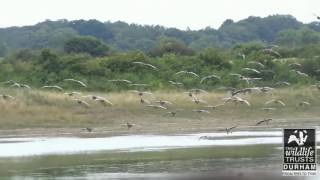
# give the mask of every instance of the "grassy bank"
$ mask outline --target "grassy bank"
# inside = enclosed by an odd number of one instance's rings
[[[1,94],[8,94],[14,97],[14,99],[0,99],[0,130],[55,128],[62,129],[75,129],[75,131],[82,131],[78,128],[90,127],[94,128],[94,132],[116,133],[159,133],[210,130],[216,130],[235,125],[245,128],[251,128],[256,122],[265,118],[274,118],[269,127],[280,127],[301,124],[309,126],[319,125],[319,119],[315,118],[320,116],[319,108],[320,104],[319,98],[320,93],[317,89],[310,87],[303,88],[291,88],[277,89],[269,93],[254,93],[246,95],[241,95],[241,97],[249,101],[251,105],[228,103],[215,109],[205,108],[206,104],[195,104],[192,100],[186,93],[175,91],[166,92],[164,91],[155,92],[151,95],[144,95],[143,98],[151,102],[158,100],[168,100],[174,104],[167,106],[168,110],[150,108],[140,102],[140,97],[136,94],[131,92],[111,93],[82,92],[82,95],[71,97],[60,92],[50,91],[28,90],[5,88],[0,89]],[[98,102],[88,99],[83,99],[90,104],[90,108],[86,108],[71,99],[80,97],[89,94],[95,94],[106,98],[114,104],[113,106],[103,106]],[[226,91],[216,91],[197,95],[198,98],[205,100],[209,104],[214,105],[221,104],[224,97],[230,96]],[[281,99],[286,105],[273,104],[265,105],[265,102],[271,99]],[[174,118],[166,112],[177,109],[175,108],[180,108],[184,110],[178,112]],[[211,113],[201,113],[191,112],[195,109],[206,109]],[[310,103],[310,106],[301,107],[297,105],[304,100]],[[128,130],[125,124],[127,122],[134,124],[133,128]],[[271,107],[276,109],[268,111],[262,109],[266,107]]]

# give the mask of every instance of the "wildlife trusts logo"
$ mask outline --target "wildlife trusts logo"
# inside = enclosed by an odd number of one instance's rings
[[[288,176],[316,176],[316,129],[283,129],[283,148],[284,152],[283,161],[283,175]]]

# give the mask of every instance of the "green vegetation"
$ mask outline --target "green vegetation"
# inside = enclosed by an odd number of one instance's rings
[[[185,89],[194,88],[201,88],[209,90],[219,88],[222,86],[236,88],[250,86],[273,86],[280,81],[286,81],[292,84],[307,85],[316,83],[320,77],[320,55],[320,49],[318,45],[310,45],[300,48],[283,48],[285,47],[274,48],[274,50],[280,53],[282,57],[277,57],[277,55],[264,51],[265,47],[260,43],[253,43],[238,45],[231,49],[226,49],[210,48],[196,53],[185,47],[179,45],[177,48],[160,45],[157,51],[154,51],[152,57],[142,52],[110,52],[106,45],[92,43],[73,45],[75,41],[72,40],[67,42],[66,46],[67,52],[63,53],[48,49],[40,50],[31,50],[25,49],[12,54],[0,61],[0,81],[14,80],[16,82],[29,84],[32,87],[38,87],[55,84],[63,86],[65,88],[73,88],[61,81],[66,78],[73,78],[83,81],[90,86],[86,90],[103,91],[115,91],[133,89],[133,88],[124,83],[109,82],[108,80],[115,79],[126,79],[136,83],[141,83],[150,84],[152,89],[177,89],[169,81],[181,82],[185,85],[180,87]],[[190,71],[197,73],[202,79],[202,77],[214,74],[222,78],[219,80],[210,80],[200,84],[200,79],[192,76],[177,75],[176,73],[183,70]],[[249,85],[244,81],[239,80],[240,77],[230,76],[230,73],[237,73],[247,77],[262,78]],[[153,69],[132,63],[138,61],[151,64],[160,69],[157,71]],[[243,68],[252,68],[261,72],[257,73],[244,71]],[[307,76],[300,75],[297,71],[307,74]],[[239,54],[246,54],[244,60]],[[251,62],[257,62],[262,64],[258,66]],[[88,41],[96,41],[92,39]],[[101,55],[111,53],[103,56]]]
[[[107,22],[103,23],[95,20],[84,21],[86,20],[69,21],[65,20],[53,21],[47,21],[31,26],[4,28],[0,29],[0,56],[4,56],[0,61],[0,81],[13,80],[17,82],[28,84],[32,87],[40,87],[44,85],[58,84],[67,89],[72,87],[61,83],[63,79],[68,78],[78,79],[90,85],[86,90],[93,91],[113,91],[126,90],[134,88],[122,83],[109,82],[110,79],[127,79],[135,83],[143,83],[152,85],[150,89],[176,89],[169,81],[181,82],[185,85],[181,88],[187,89],[195,87],[210,90],[223,86],[236,88],[248,86],[245,81],[240,81],[229,73],[238,73],[248,77],[263,78],[255,83],[255,85],[271,86],[280,81],[286,81],[292,84],[305,85],[317,82],[320,77],[320,32],[319,23],[304,24],[297,21],[294,17],[286,15],[277,15],[264,18],[252,17],[236,22],[227,19],[218,30],[207,28],[197,31],[186,30],[186,31],[158,26],[144,26],[119,22]],[[191,76],[175,75],[178,71],[184,70],[195,72],[202,77],[214,74],[221,77],[221,80],[210,80],[200,84],[200,78],[195,78]],[[151,64],[159,68],[158,72],[131,62],[138,61]],[[252,68],[256,69],[262,73],[244,72],[242,68]],[[295,70],[307,74],[309,77],[299,75]],[[294,63],[298,63],[302,66],[289,66]],[[258,66],[251,62],[257,62],[263,64]]]

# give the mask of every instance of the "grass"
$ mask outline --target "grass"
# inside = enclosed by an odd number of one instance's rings
[[[37,129],[44,132],[56,131],[56,129],[74,132],[81,132],[80,128],[87,127],[93,127],[95,132],[111,134],[140,133],[172,133],[200,131],[224,129],[226,127],[237,125],[246,128],[251,128],[256,122],[265,118],[272,118],[275,120],[268,126],[275,127],[289,126],[295,123],[312,126],[319,125],[318,120],[314,117],[319,117],[320,113],[318,110],[320,105],[319,99],[320,93],[318,90],[308,87],[294,89],[294,88],[275,89],[273,93],[241,95],[250,102],[252,106],[240,105],[235,105],[231,103],[213,110],[209,110],[211,114],[199,114],[191,111],[194,109],[203,109],[203,105],[193,103],[189,97],[185,93],[177,91],[156,91],[151,95],[147,95],[143,98],[153,101],[161,99],[173,102],[174,104],[168,106],[168,110],[164,110],[148,108],[141,104],[139,96],[130,92],[110,93],[88,92],[83,92],[83,94],[96,94],[105,97],[115,104],[112,106],[104,106],[91,100],[86,100],[91,104],[91,108],[85,108],[79,105],[68,96],[60,92],[33,90],[27,90],[8,88],[0,88],[0,94],[10,94],[16,98],[13,100],[8,100],[0,99],[0,129],[5,130]],[[206,100],[208,103],[213,105],[221,103],[223,98],[229,95],[226,92],[219,91],[206,94],[200,94],[199,98]],[[267,106],[263,103],[272,98],[279,98],[285,102],[287,106],[271,105]],[[176,108],[185,109],[174,118],[165,114],[167,112]],[[311,107],[297,108],[297,104],[302,101],[307,101],[311,103]],[[125,125],[126,121],[136,125],[128,131]],[[264,107],[275,107],[277,110],[268,112],[261,109]]]

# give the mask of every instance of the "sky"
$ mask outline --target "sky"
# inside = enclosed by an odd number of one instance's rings
[[[109,21],[113,22],[118,21],[124,21],[128,23],[133,23],[145,25],[162,25],[166,27],[175,27],[181,29],[189,28],[193,30],[202,29],[209,26],[217,29],[227,18],[236,21],[252,16],[256,16],[265,17],[269,15],[280,14],[289,14],[294,16],[300,21],[307,23],[317,20],[313,13],[320,15],[320,0],[0,0],[0,27],[31,25],[48,19],[52,20],[65,19],[71,20],[84,19],[96,19],[103,22]]]

